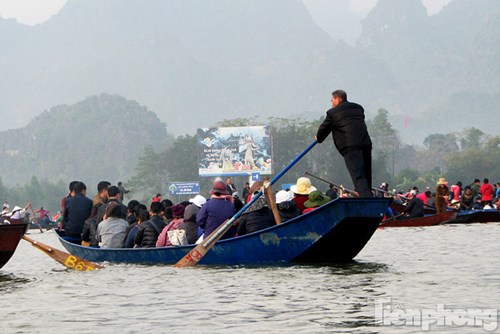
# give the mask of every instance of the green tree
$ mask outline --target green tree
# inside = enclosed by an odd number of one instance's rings
[[[486,138],[486,135],[480,130],[476,128],[472,127],[472,128],[465,129],[461,134],[460,142],[462,151],[463,150],[470,149],[477,149],[481,148]]]
[[[396,158],[402,146],[401,140],[397,132],[393,127],[388,118],[389,112],[385,109],[379,109],[376,116],[372,120],[367,122],[369,132],[373,145],[373,160],[372,167],[373,181],[374,185],[384,182],[388,182],[390,184],[394,184],[394,178],[397,168],[397,163]]]
[[[132,194],[137,195],[142,194],[144,199],[152,194],[164,193],[166,189],[166,182],[168,174],[168,171],[166,167],[166,158],[164,154],[159,154],[150,146],[146,146],[143,156],[139,157],[135,171],[135,175],[128,181]]]
[[[198,150],[196,136],[185,135],[177,137],[173,144],[165,153],[166,158],[165,161],[167,173],[169,180],[174,182],[198,180]]]

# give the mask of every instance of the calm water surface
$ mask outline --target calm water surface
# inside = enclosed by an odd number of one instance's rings
[[[353,263],[339,265],[244,267],[202,267],[175,269],[169,266],[155,266],[107,264],[104,270],[89,272],[70,271],[23,240],[12,259],[0,272],[1,317],[0,333],[235,333],[401,333],[418,333],[428,329],[437,333],[468,333],[499,332],[500,294],[500,223],[485,224],[453,225],[418,228],[398,228],[378,230]],[[40,233],[33,231],[30,237],[63,250],[53,232]],[[484,318],[473,319],[478,314]]]

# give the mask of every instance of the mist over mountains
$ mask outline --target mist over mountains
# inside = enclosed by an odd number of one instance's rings
[[[404,134],[402,139],[421,143],[427,134],[450,132],[473,126],[491,134],[500,134],[494,122],[500,100],[499,64],[500,2],[496,0],[453,0],[436,15],[428,16],[420,0],[380,0],[361,24],[361,33],[354,47],[320,29],[300,0],[217,0],[146,0],[140,1],[100,0],[69,0],[59,14],[42,24],[29,27],[8,19],[0,19],[0,114],[5,121],[0,125],[0,130],[24,127],[31,119],[56,105],[73,104],[90,96],[103,93],[116,94],[146,106],[166,123],[169,134],[194,134],[196,128],[210,126],[223,119],[257,116],[320,118],[328,108],[331,90],[345,88],[350,99],[364,105],[369,118],[380,108],[387,108],[396,128]],[[348,9],[349,0],[342,0],[337,3],[347,19],[338,27],[355,30],[359,23]],[[403,128],[405,114],[409,117],[408,128]]]

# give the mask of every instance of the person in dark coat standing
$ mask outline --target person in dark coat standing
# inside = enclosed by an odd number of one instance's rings
[[[332,93],[332,108],[327,111],[325,119],[318,129],[316,136],[317,142],[322,143],[331,132],[334,143],[338,151],[342,155],[354,185],[355,189],[361,197],[373,197],[371,190],[372,186],[372,173],[371,169],[372,161],[371,156],[372,144],[365,121],[364,109],[361,105],[354,103],[348,101],[346,92],[342,90],[337,90]]]
[[[69,241],[77,244],[81,244],[81,234],[82,234],[85,221],[89,218],[93,207],[92,200],[86,197],[86,185],[82,182],[78,182],[74,184],[73,189],[74,195],[66,200],[62,226],[65,233],[65,237]]]

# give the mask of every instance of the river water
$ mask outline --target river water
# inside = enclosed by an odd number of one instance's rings
[[[452,225],[417,228],[389,228],[378,230],[353,263],[333,265],[294,265],[255,267],[200,267],[177,269],[167,266],[108,264],[100,271],[82,272],[68,270],[23,240],[11,260],[0,272],[1,317],[0,333],[232,333],[236,332],[247,333],[418,333],[428,331],[439,333],[469,333],[500,332],[500,223]],[[63,250],[52,231],[43,233],[32,231],[30,237]]]

